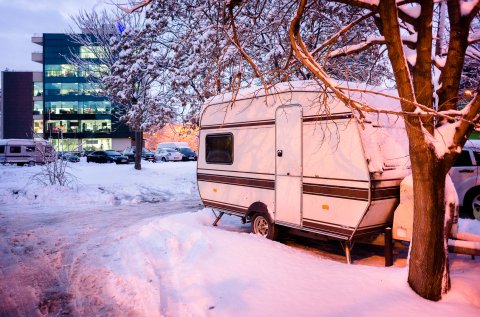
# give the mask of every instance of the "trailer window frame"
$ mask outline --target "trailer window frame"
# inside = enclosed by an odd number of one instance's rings
[[[22,152],[21,149],[21,145],[10,145],[9,148],[9,153],[12,154],[20,154]]]
[[[234,161],[234,138],[233,133],[210,133],[205,136],[205,161],[207,164],[211,164],[232,165]],[[220,156],[212,156],[212,145],[209,141],[213,139],[220,139],[223,138],[229,139],[231,140],[224,143],[223,149],[220,147],[213,149],[213,150],[222,152],[217,154]],[[227,145],[229,141],[230,145]]]

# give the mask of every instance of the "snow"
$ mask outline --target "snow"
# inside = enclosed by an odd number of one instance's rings
[[[480,260],[460,255],[450,255],[452,290],[439,302],[424,301],[410,289],[406,281],[408,272],[405,259],[397,259],[393,267],[383,267],[383,258],[375,256],[357,260],[351,265],[313,248],[270,241],[249,233],[248,225],[242,225],[238,217],[223,216],[217,228],[211,225],[214,217],[210,210],[200,208],[195,178],[196,166],[194,162],[168,163],[142,162],[142,171],[135,171],[132,165],[90,164],[83,161],[72,165],[71,173],[79,180],[74,188],[48,188],[32,182],[30,177],[42,167],[0,166],[0,280],[0,315],[47,315],[118,316],[348,316],[352,314],[365,316],[426,316],[478,316],[480,311]],[[459,229],[480,234],[480,222],[461,218]]]
[[[399,9],[414,19],[416,19],[420,17],[421,11],[421,7],[420,5],[416,5],[407,4],[399,6]]]
[[[477,5],[479,0],[469,0],[465,1],[460,1],[460,6],[461,15],[464,16],[468,16]]]

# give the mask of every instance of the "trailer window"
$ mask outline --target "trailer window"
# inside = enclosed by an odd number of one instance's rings
[[[0,145],[0,154],[6,153],[5,152],[5,146],[4,145]]]
[[[26,152],[35,152],[35,146],[27,146],[26,148]]]
[[[206,145],[205,158],[207,163],[220,164],[233,164],[233,134],[211,134],[206,136]]]
[[[21,147],[19,146],[10,146],[10,153],[21,153]]]

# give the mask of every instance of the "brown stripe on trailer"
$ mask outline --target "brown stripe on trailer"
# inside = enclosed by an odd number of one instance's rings
[[[261,179],[251,178],[230,176],[220,175],[202,174],[198,173],[197,176],[197,180],[201,181],[226,184],[230,185],[234,185],[251,187],[267,189],[275,189],[275,180]]]
[[[206,207],[215,208],[223,210],[228,212],[230,211],[235,213],[239,213],[243,215],[247,213],[248,209],[247,207],[237,205],[227,204],[221,203],[221,202],[202,199],[205,206]]]
[[[345,239],[349,239],[354,231],[354,229],[352,228],[347,228],[336,226],[331,224],[323,223],[316,221],[304,218],[302,223],[303,227],[321,231],[326,235],[332,234],[340,236],[344,238]]]
[[[233,123],[229,123],[214,125],[207,125],[201,126],[202,131],[203,130],[213,129],[232,128],[245,127],[264,126],[274,125],[276,120],[263,120],[261,121],[252,121]]]
[[[312,122],[321,121],[336,120],[349,119],[353,118],[353,114],[351,113],[339,113],[337,114],[323,115],[307,116],[303,117],[303,122]]]
[[[377,188],[372,188],[372,192],[371,197],[372,200],[383,200],[387,199],[400,198],[400,186],[393,186],[389,187]]]
[[[391,224],[384,224],[367,227],[358,228],[346,227],[341,227],[337,225],[304,218],[302,223],[304,227],[320,231],[327,235],[330,234],[344,237],[347,240],[357,237],[368,235],[379,234],[384,232],[385,228]]]
[[[357,228],[354,233],[354,234],[357,238],[359,236],[376,234],[384,233],[386,227],[392,226],[390,225],[392,224],[384,223],[386,224],[376,225],[374,226]]]
[[[230,173],[249,174],[266,175],[271,176],[275,176],[275,174],[271,173],[264,173],[247,171],[234,170],[236,171],[222,169],[204,168],[198,168],[198,173],[202,173],[199,171],[204,171]]]
[[[340,198],[356,200],[364,201],[368,201],[368,189],[364,188],[360,188],[337,186],[333,186],[321,184],[317,184],[303,183],[303,194],[307,194],[324,196]]]

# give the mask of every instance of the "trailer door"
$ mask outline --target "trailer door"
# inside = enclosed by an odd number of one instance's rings
[[[275,221],[298,225],[301,224],[302,179],[302,107],[297,105],[279,107],[276,112],[276,179],[275,189],[276,193],[275,214]]]

